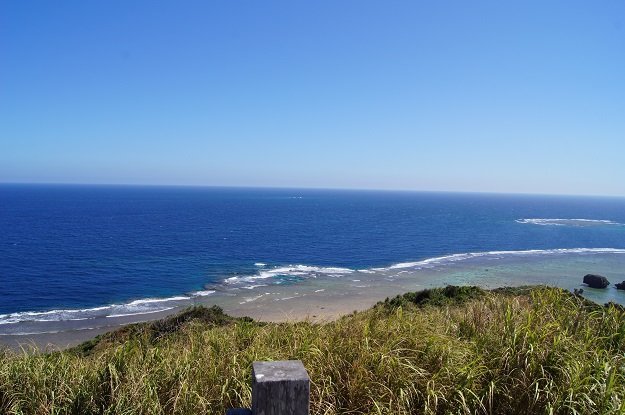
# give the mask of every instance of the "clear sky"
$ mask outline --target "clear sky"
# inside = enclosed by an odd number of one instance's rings
[[[625,0],[373,1],[358,0],[270,1],[138,1],[134,0],[26,1],[0,0],[0,182],[160,184],[359,188],[614,195],[625,196]]]

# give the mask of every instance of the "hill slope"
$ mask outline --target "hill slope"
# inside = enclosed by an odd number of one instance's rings
[[[625,413],[625,318],[622,306],[599,306],[562,290],[542,287],[487,291],[472,287],[449,287],[389,298],[369,310],[325,324],[296,323],[270,324],[225,316],[219,308],[194,308],[161,321],[128,326],[66,351],[40,355],[4,353],[0,365],[0,413],[48,414],[53,413],[80,414],[122,413],[133,414],[224,414],[227,408],[251,406],[251,362],[261,360],[301,359],[311,376],[311,414],[356,413],[464,413],[505,414],[574,413]]]

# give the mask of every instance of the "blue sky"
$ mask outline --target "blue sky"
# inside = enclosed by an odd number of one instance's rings
[[[580,1],[242,1],[0,1],[0,182],[108,183],[359,188],[614,195],[625,196],[625,1]]]

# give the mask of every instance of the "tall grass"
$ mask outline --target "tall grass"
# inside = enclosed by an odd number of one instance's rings
[[[47,354],[3,352],[0,367],[0,414],[224,414],[227,408],[251,406],[251,363],[260,360],[301,359],[311,376],[311,412],[317,414],[412,414],[416,413],[437,414],[625,414],[625,318],[621,306],[597,306],[562,290],[540,287],[519,295],[468,288],[437,290],[390,299],[365,312],[352,314],[330,323],[259,324],[248,319],[234,319],[220,314],[218,309],[194,309],[195,317],[167,323],[134,326],[76,349]]]

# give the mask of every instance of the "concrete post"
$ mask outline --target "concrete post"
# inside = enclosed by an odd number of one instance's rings
[[[252,415],[309,415],[310,397],[310,379],[301,361],[253,362],[252,395]]]

